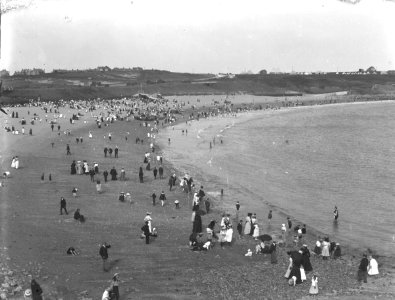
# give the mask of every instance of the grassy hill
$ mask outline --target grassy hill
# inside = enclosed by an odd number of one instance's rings
[[[179,73],[157,70],[115,69],[107,72],[94,70],[53,73],[34,76],[14,76],[2,79],[4,92],[0,102],[22,102],[39,98],[43,100],[105,98],[114,98],[132,95],[139,92],[150,93],[160,93],[164,95],[207,94],[235,94],[242,93],[258,95],[269,95],[273,96],[328,93],[340,91],[348,91],[355,94],[395,94],[395,75],[338,75],[334,74],[318,75],[238,75],[234,78],[217,78],[212,74],[201,74]]]

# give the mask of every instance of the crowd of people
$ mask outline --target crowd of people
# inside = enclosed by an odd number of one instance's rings
[[[272,264],[276,264],[278,260],[278,248],[292,241],[291,245],[299,250],[288,251],[289,261],[289,266],[285,274],[289,284],[293,286],[307,281],[307,274],[312,273],[310,295],[319,293],[318,282],[318,275],[313,272],[313,267],[310,260],[311,255],[321,256],[325,260],[341,258],[342,254],[339,242],[330,241],[328,237],[318,239],[312,252],[310,252],[308,245],[303,243],[307,229],[305,223],[293,227],[290,217],[282,225],[276,240],[274,234],[264,239],[263,228],[258,221],[256,213],[248,213],[244,221],[238,219],[241,203],[237,200],[236,207],[236,226],[239,239],[250,239],[256,243],[255,255],[270,254]],[[193,178],[188,174],[177,176],[175,172],[170,173],[167,183],[170,194],[178,186],[190,199],[192,213],[191,217],[192,229],[189,238],[190,249],[194,251],[209,251],[214,248],[217,243],[224,249],[235,243],[233,226],[233,221],[229,213],[222,214],[220,223],[213,218],[205,228],[202,222],[202,216],[210,214],[211,203],[202,186],[197,190]],[[133,103],[129,104],[126,100],[111,101],[69,102],[51,103],[47,106],[42,107],[46,114],[53,113],[56,118],[66,118],[59,111],[64,107],[81,107],[93,112],[99,107],[107,109],[107,113],[100,113],[95,120],[99,130],[118,120],[126,119],[134,115],[144,118],[146,116],[162,116],[162,126],[166,124],[172,124],[177,118],[175,114],[164,108],[165,99],[161,97],[161,102],[154,106]],[[165,178],[162,154],[156,152],[158,148],[155,144],[155,138],[158,133],[161,119],[158,118],[151,122],[145,121],[139,124],[147,130],[148,150],[144,152],[143,165],[138,167],[138,182],[143,184],[145,177],[144,171],[152,171],[153,180]],[[105,183],[109,181],[127,181],[125,169],[117,170],[114,165],[111,169],[100,172],[99,166],[102,162],[94,161],[83,160],[73,160],[70,166],[70,175],[89,175],[90,181],[95,183],[97,192],[102,193],[102,185],[97,176],[102,175]],[[148,211],[142,221],[141,237],[148,246],[158,236],[157,230],[153,225],[152,213]],[[358,280],[366,282],[367,275],[373,276],[379,274],[377,261],[372,257],[368,258],[364,256],[360,264],[358,272]],[[104,159],[119,158],[119,146],[111,144],[118,133],[109,133],[103,136],[107,143],[103,149]],[[117,272],[112,278],[110,286],[106,288],[102,296],[102,300],[116,299],[120,297],[119,287],[120,283],[119,275]],[[109,271],[109,256],[108,252],[111,246],[105,242],[99,246],[99,254],[103,262],[103,271]],[[73,217],[80,225],[88,219],[81,213],[80,208],[76,208]],[[210,117],[214,112],[197,112],[190,115],[189,120]],[[60,200],[60,215],[68,214],[66,199],[62,196]],[[122,202],[132,202],[130,193],[121,192],[118,199]],[[83,137],[76,138],[76,144],[89,143],[90,139],[96,138],[93,132],[89,131],[88,140],[83,142]],[[41,294],[38,283],[32,279],[31,294]],[[162,207],[167,206],[167,198],[163,189],[158,197]],[[11,168],[19,169],[19,161],[17,156],[12,159]],[[339,211],[335,206],[334,215],[334,222],[339,219]],[[73,197],[77,197],[79,188],[71,187]],[[154,190],[152,194],[152,205],[155,206],[157,196]],[[72,155],[71,148],[67,143],[66,148],[66,155]],[[181,109],[183,105],[178,103],[173,105],[172,109]],[[271,209],[267,217],[269,225],[273,217]],[[180,201],[176,199],[174,203],[176,209],[180,209]],[[246,256],[250,257],[255,254],[248,248]],[[70,124],[79,119],[76,114],[70,120]],[[143,144],[143,138],[137,137],[135,142]],[[35,115],[33,120],[41,122],[43,119]],[[54,123],[50,123],[51,131],[55,129]],[[78,252],[73,250],[71,255],[78,255]],[[65,134],[71,134],[66,128]],[[60,132],[60,125],[56,128]],[[44,120],[48,121],[47,114]]]

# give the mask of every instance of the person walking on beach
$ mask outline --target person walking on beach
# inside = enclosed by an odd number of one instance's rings
[[[363,280],[364,283],[367,283],[367,277],[368,273],[367,271],[369,264],[369,260],[368,262],[367,255],[365,254],[363,254],[363,258],[361,259],[358,271],[358,282],[360,282]]]
[[[60,206],[60,215],[64,214],[63,213],[63,209],[65,212],[67,216],[68,214],[68,212],[66,206],[66,201],[64,197],[61,197]]]
[[[108,173],[108,172],[106,169],[103,173],[105,183],[107,183]]]
[[[139,177],[140,183],[143,183],[143,178],[144,176],[142,167],[140,167],[139,170]]]
[[[163,179],[163,171],[164,171],[162,166],[160,166],[158,170],[159,172],[159,178],[162,179]]]
[[[106,146],[104,149],[104,157],[107,157],[108,148]]]
[[[156,204],[156,197],[157,197],[155,193],[155,192],[151,195],[152,198],[152,202],[154,207]]]
[[[239,201],[237,201],[235,207],[236,205],[236,212],[238,213],[240,209],[240,205]]]
[[[154,179],[156,179],[158,171],[156,167],[156,165],[153,170]]]
[[[108,149],[109,156],[112,157],[113,150],[110,146]]]
[[[162,208],[164,205],[164,201],[165,203],[166,197],[164,191],[162,191],[159,197],[159,199],[161,202]]]
[[[71,155],[69,143],[68,145],[67,143],[66,148],[66,155]]]
[[[173,183],[173,177],[171,176],[170,175],[168,183],[169,185],[169,191],[173,190],[172,189]]]
[[[334,216],[334,221],[338,221],[337,220],[339,216],[339,214],[337,206],[335,206],[333,214]]]
[[[103,271],[107,271],[106,267],[106,263],[108,259],[109,255],[108,254],[108,249],[111,248],[111,245],[110,245],[105,242],[100,246],[99,253],[102,259],[103,263]]]

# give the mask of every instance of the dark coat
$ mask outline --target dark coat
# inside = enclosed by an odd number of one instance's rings
[[[202,220],[200,215],[198,214],[196,214],[195,217],[193,224],[193,229],[192,231],[196,233],[201,233],[202,231]]]
[[[42,296],[41,296],[43,292],[40,286],[35,280],[36,279],[32,279],[31,283],[32,299],[35,300],[42,300]]]

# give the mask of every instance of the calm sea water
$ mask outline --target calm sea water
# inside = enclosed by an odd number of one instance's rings
[[[174,163],[177,169],[190,174],[205,186],[205,190],[226,210],[234,212],[234,205],[237,200],[241,201],[243,218],[247,212],[257,212],[259,220],[264,224],[270,206],[328,235],[335,240],[361,247],[375,249],[382,255],[395,256],[395,187],[395,103],[389,102],[348,104],[294,108],[275,111],[263,111],[240,114],[236,117],[220,117],[192,122],[192,125],[180,124],[173,129],[169,128],[159,136],[165,157]],[[340,216],[336,226],[333,221],[333,209],[336,204],[339,208]],[[286,220],[277,219],[272,226],[278,226]],[[225,197],[219,197],[219,192],[222,187],[225,191]],[[181,135],[181,129],[188,129],[188,136]],[[172,144],[166,143],[169,136]],[[209,147],[210,140],[213,147]]]

